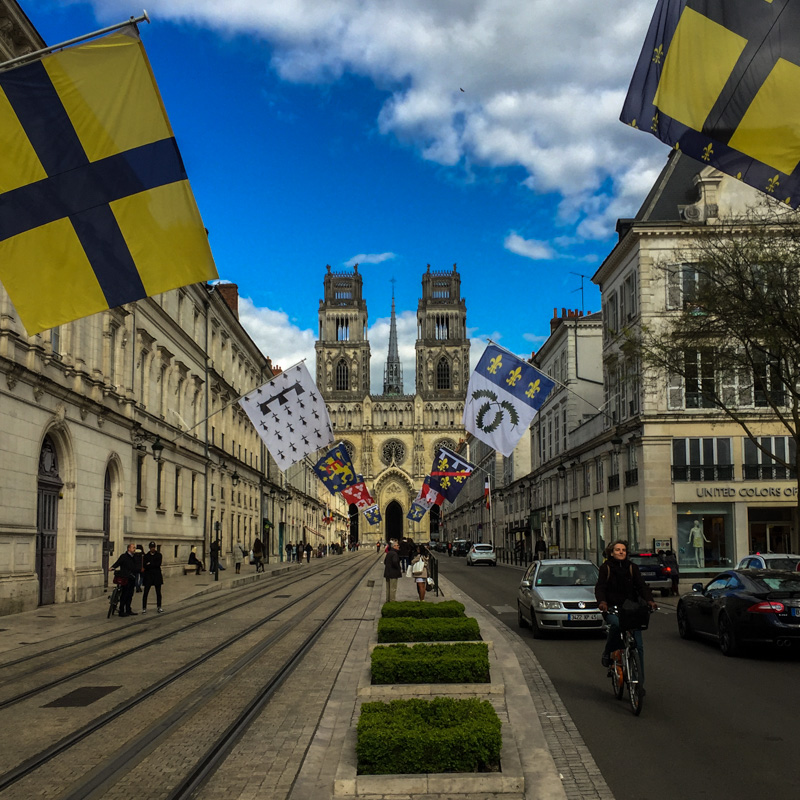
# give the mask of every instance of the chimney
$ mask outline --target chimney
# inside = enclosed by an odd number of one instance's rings
[[[238,311],[238,285],[230,283],[219,283],[217,286],[217,290],[220,294],[225,302],[235,315],[237,319],[239,318]]]

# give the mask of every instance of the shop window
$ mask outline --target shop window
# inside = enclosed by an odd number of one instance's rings
[[[672,481],[707,481],[732,480],[734,476],[731,451],[731,438],[674,438],[672,445]]]
[[[686,505],[678,504],[677,509],[677,551],[679,565],[682,572],[700,571],[707,569],[725,569],[735,565],[735,554],[732,505],[728,504],[716,504]]]
[[[639,503],[631,503],[626,505],[628,546],[629,550],[634,551],[639,549]]]

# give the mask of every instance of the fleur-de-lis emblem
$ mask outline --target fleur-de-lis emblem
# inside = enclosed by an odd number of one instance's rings
[[[766,191],[772,194],[779,185],[779,175],[777,174],[767,182]]]
[[[444,457],[440,459],[438,466],[438,470],[441,471],[446,471],[449,464],[449,463],[446,457]]]
[[[525,392],[526,396],[532,399],[538,394],[541,389],[541,382],[539,378],[534,382],[529,384],[528,390]]]
[[[657,64],[661,64],[662,59],[663,55],[663,44],[660,44],[658,47],[654,48],[652,63]]]
[[[517,368],[511,371],[506,381],[507,384],[514,387],[521,377],[521,367],[517,367]]]
[[[638,129],[637,119],[636,121],[635,117],[629,124],[630,124],[630,126],[636,129]]]
[[[447,489],[449,488],[451,484],[450,479],[447,475],[441,479],[440,484],[443,489]]]
[[[658,112],[652,117],[651,130],[653,132],[657,132],[658,128],[659,120],[659,116]]]
[[[704,161],[708,162],[713,154],[713,144],[709,143],[704,147],[702,157]]]
[[[492,359],[488,368],[487,371],[495,375],[497,371],[502,365],[502,357],[503,356],[499,355]]]

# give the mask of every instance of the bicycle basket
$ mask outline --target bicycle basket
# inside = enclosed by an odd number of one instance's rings
[[[644,630],[648,628],[649,622],[649,608],[647,602],[640,598],[637,600],[626,600],[618,610],[618,616],[621,630]]]

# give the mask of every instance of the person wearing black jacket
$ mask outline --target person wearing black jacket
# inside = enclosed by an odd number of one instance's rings
[[[146,613],[148,596],[151,586],[155,588],[157,604],[157,609],[159,613],[163,613],[162,602],[162,593],[161,589],[163,582],[163,577],[161,569],[162,561],[162,554],[157,551],[155,542],[151,541],[149,544],[149,551],[145,553],[143,558],[144,580],[144,592],[142,600],[142,613]]]
[[[396,597],[397,581],[402,575],[399,553],[399,544],[397,540],[392,539],[389,545],[389,549],[384,560],[384,575],[386,586],[386,602],[394,602]]]
[[[602,666],[608,667],[611,663],[611,652],[621,647],[620,625],[617,613],[608,610],[621,606],[627,600],[636,600],[641,597],[646,600],[651,609],[657,608],[650,589],[642,577],[638,566],[627,558],[627,542],[618,539],[607,550],[607,559],[599,569],[599,577],[594,590],[598,605],[608,624],[608,635],[601,659]],[[644,655],[642,630],[635,630],[634,637],[641,662],[642,678],[644,678]]]
[[[126,578],[127,582],[122,588],[119,611],[118,617],[124,617],[138,614],[132,611],[131,606],[132,601],[135,590],[135,585],[137,570],[135,555],[135,545],[132,543],[127,546],[126,552],[122,553],[110,568],[112,571],[118,569],[121,577]]]

